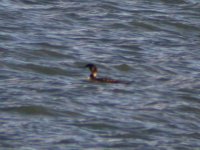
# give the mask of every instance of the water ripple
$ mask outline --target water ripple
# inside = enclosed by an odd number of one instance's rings
[[[0,146],[4,149],[67,149],[104,149],[108,148],[123,149],[147,149],[151,150],[158,149],[199,149],[199,144],[200,82],[199,78],[200,66],[199,38],[200,34],[199,10],[200,4],[198,0],[177,0],[135,1],[129,0],[121,1],[107,0],[95,1],[87,0],[83,2],[78,1],[28,0],[3,0],[0,5],[1,28],[0,39],[0,85],[1,113]],[[89,71],[84,66],[88,63],[95,63],[98,67],[98,76],[130,81],[132,84],[103,84],[88,81]]]

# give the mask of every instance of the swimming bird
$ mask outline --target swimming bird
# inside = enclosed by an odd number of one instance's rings
[[[116,80],[108,78],[97,78],[97,73],[98,71],[96,65],[92,64],[88,64],[84,67],[90,68],[89,69],[91,73],[89,77],[90,80],[93,81],[107,83],[126,83],[126,82],[118,80]]]

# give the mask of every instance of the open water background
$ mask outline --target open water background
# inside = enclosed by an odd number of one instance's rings
[[[50,150],[83,149],[91,149],[106,150],[110,149],[143,150],[200,150],[200,0],[69,0],[0,0],[0,149],[33,150],[46,149]],[[99,76],[106,76],[131,82],[131,84],[108,84],[94,83],[87,80],[89,71],[83,66],[88,63],[96,63],[99,69]]]

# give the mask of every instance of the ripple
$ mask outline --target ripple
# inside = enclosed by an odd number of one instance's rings
[[[1,26],[0,41],[0,69],[1,127],[0,132],[2,148],[27,149],[65,149],[69,147],[73,149],[107,149],[111,148],[124,149],[160,149],[196,149],[200,147],[198,138],[199,124],[199,97],[200,90],[199,73],[200,69],[199,36],[199,0],[182,0],[174,1],[170,0],[142,1],[117,1],[109,0],[95,1],[87,0],[83,2],[77,1],[21,0],[15,1],[3,0],[0,5]],[[86,80],[89,72],[84,66],[88,63],[93,63],[99,65],[99,76],[105,76],[118,79],[131,81],[131,84],[124,85],[108,84],[98,84]]]
[[[21,106],[19,107],[15,107],[5,108],[1,108],[1,111],[6,112],[11,112],[9,113],[13,112],[22,114],[27,115],[40,115],[51,116],[56,115],[54,114],[56,113],[51,110],[47,108],[40,106]]]

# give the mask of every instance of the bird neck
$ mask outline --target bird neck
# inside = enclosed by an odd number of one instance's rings
[[[95,79],[97,75],[97,72],[95,72],[97,71],[93,72],[90,74],[90,78],[93,79]]]

